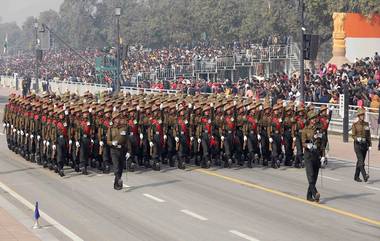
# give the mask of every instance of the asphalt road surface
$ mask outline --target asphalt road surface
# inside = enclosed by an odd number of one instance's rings
[[[304,169],[282,168],[277,170],[260,167],[252,168],[212,169],[206,170],[191,168],[183,171],[164,167],[162,171],[140,170],[134,173],[128,173],[128,180],[124,174],[125,188],[121,191],[113,191],[113,174],[105,175],[93,171],[87,176],[76,174],[70,169],[66,170],[66,177],[62,178],[48,170],[24,160],[7,149],[4,135],[0,135],[0,196],[17,206],[32,218],[33,211],[24,206],[39,201],[44,230],[52,235],[47,240],[81,240],[161,240],[165,241],[178,240],[193,241],[254,240],[266,241],[363,240],[380,240],[380,168],[372,168],[370,172],[371,178],[368,183],[357,183],[353,181],[353,163],[333,160],[327,169],[323,170],[323,183],[319,181],[317,187],[322,194],[321,204],[310,203],[304,200],[306,194],[307,184]]]

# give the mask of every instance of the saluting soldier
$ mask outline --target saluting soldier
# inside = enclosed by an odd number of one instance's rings
[[[316,186],[320,165],[320,154],[321,138],[321,134],[316,126],[317,120],[317,114],[313,111],[309,111],[308,116],[308,122],[306,126],[302,132],[302,142],[304,149],[304,158],[306,173],[309,185],[307,193],[307,201],[314,201],[319,202],[320,198],[320,194],[317,190]]]
[[[352,137],[354,140],[354,149],[356,154],[357,160],[355,173],[354,180],[358,182],[363,182],[360,178],[360,174],[362,174],[364,181],[367,182],[369,177],[365,170],[365,159],[368,151],[372,146],[370,130],[369,123],[364,120],[365,116],[365,110],[360,107],[357,112],[358,121],[353,124],[352,129]]]

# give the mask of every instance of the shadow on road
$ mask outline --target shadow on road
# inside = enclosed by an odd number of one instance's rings
[[[22,172],[30,170],[39,169],[41,168],[39,167],[31,167],[27,168],[19,169],[7,171],[2,171],[1,170],[0,175],[10,174],[18,172]]]
[[[367,196],[376,195],[373,193],[362,193],[358,194],[348,194],[332,197],[327,198],[323,198],[323,200],[319,203],[324,204],[325,204],[329,202],[330,201],[340,199],[351,199]]]
[[[166,185],[174,183],[181,182],[181,180],[170,180],[172,181],[168,181],[162,182],[152,183],[141,185],[129,187],[129,188],[125,190],[125,192],[129,192],[134,191],[134,190],[143,188],[148,187],[155,187],[159,186]]]

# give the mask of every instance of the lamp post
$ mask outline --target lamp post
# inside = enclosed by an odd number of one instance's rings
[[[300,35],[301,39],[300,58],[300,81],[300,88],[301,102],[304,103],[305,99],[305,93],[304,87],[305,89],[304,76],[304,50],[305,46],[304,39],[304,33],[305,29],[304,24],[304,0],[300,0],[299,3],[300,15],[301,29],[300,27],[301,37]]]
[[[35,69],[35,81],[36,79],[35,86],[35,92],[38,93],[39,89],[39,65],[38,52],[39,48],[38,37],[38,29],[39,25],[37,19],[36,19],[34,24],[35,36],[35,52],[36,56]]]
[[[114,92],[117,93],[120,91],[120,23],[121,9],[120,7],[116,7],[115,9],[115,13],[117,24],[117,43],[116,66],[117,64],[116,78],[114,84]]]

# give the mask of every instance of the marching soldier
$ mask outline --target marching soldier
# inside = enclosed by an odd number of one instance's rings
[[[189,146],[190,142],[189,129],[189,122],[186,113],[185,108],[181,105],[178,109],[179,115],[177,118],[175,125],[174,133],[176,145],[176,149],[178,157],[178,168],[181,169],[185,169],[185,165],[188,161]]]
[[[81,166],[83,166],[82,174],[87,175],[88,175],[88,170],[87,170],[89,162],[90,148],[91,143],[90,139],[91,131],[91,120],[89,116],[89,113],[87,108],[83,108],[85,109],[82,109],[82,117],[79,122],[79,126],[77,128],[76,134],[77,146],[79,149],[79,159]]]
[[[63,168],[68,154],[67,146],[68,148],[68,125],[66,121],[65,120],[64,110],[62,109],[57,113],[59,117],[59,121],[56,124],[56,138],[55,147],[56,151],[57,167],[58,174],[63,178],[64,174]]]
[[[312,201],[319,202],[320,198],[320,193],[317,191],[316,186],[320,165],[320,158],[321,138],[321,134],[316,126],[317,122],[317,114],[313,111],[309,111],[308,116],[308,121],[307,126],[303,129],[302,134],[302,143],[304,150],[304,158],[306,173],[309,185],[307,193],[307,200]]]
[[[246,119],[244,127],[244,149],[247,149],[248,155],[248,160],[247,167],[252,168],[254,163],[258,164],[259,159],[260,155],[259,142],[258,135],[259,137],[258,128],[258,112],[256,112],[256,110],[259,106],[261,104],[253,104],[247,107]]]
[[[271,143],[271,150],[272,168],[278,168],[280,167],[281,159],[280,161],[282,150],[282,132],[281,134],[282,128],[282,123],[283,121],[281,117],[279,112],[283,105],[277,104],[273,107],[273,115],[271,121],[269,142]]]
[[[127,136],[127,132],[126,125],[123,125],[122,122],[120,112],[116,111],[112,113],[112,122],[110,123],[110,127],[107,131],[107,143],[110,147],[110,152],[114,170],[115,177],[114,182],[114,190],[121,190],[123,187],[122,174],[124,166],[126,152]]]
[[[328,142],[328,130],[332,114],[332,111],[328,109],[326,105],[322,105],[320,109],[319,119],[319,123],[322,134],[321,153],[321,163],[322,167],[325,167],[326,166],[328,161],[326,155],[326,150]]]
[[[259,122],[259,133],[258,138],[259,142],[261,139],[261,149],[263,161],[263,166],[268,166],[271,157],[270,140],[271,118],[272,120],[271,114],[271,110],[270,106],[268,102],[265,102],[263,106],[263,113]]]
[[[356,168],[354,178],[354,180],[358,182],[362,182],[359,176],[362,174],[364,181],[367,182],[369,177],[365,170],[365,160],[367,153],[370,149],[372,145],[371,140],[371,136],[370,132],[369,123],[364,120],[365,116],[365,110],[361,108],[357,110],[358,121],[353,124],[352,129],[352,137],[354,140],[354,149],[356,154],[357,160]]]
[[[300,168],[304,165],[303,160],[303,155],[302,136],[302,132],[306,125],[306,119],[304,115],[305,114],[303,105],[299,105],[296,110],[295,119],[294,130],[294,134],[293,143],[296,151],[294,167],[299,168]]]
[[[284,141],[285,157],[285,166],[292,166],[293,155],[294,151],[293,146],[293,140],[295,136],[295,121],[293,117],[294,113],[293,112],[293,106],[291,103],[286,106],[285,110],[285,117],[282,124],[283,124],[283,137]]]

